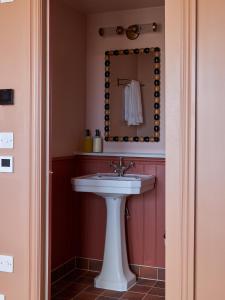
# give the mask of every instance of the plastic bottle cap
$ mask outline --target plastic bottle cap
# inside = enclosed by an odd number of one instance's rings
[[[85,135],[88,136],[90,136],[90,130],[88,129],[85,130]]]
[[[100,136],[100,130],[98,129],[96,129],[96,136]]]

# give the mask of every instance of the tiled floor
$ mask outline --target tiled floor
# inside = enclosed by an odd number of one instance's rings
[[[73,299],[82,300],[109,300],[124,299],[141,300],[165,300],[165,286],[164,282],[143,279],[139,279],[136,284],[127,292],[118,292],[101,289],[94,288],[94,278],[99,273],[93,272],[75,271],[69,275],[65,278],[54,284],[52,288],[52,300],[75,300]]]

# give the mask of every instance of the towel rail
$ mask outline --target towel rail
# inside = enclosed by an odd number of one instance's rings
[[[125,86],[130,83],[131,83],[132,80],[131,79],[127,79],[123,78],[125,79],[118,78],[117,81],[117,85],[120,86]],[[142,83],[141,84],[140,82],[140,86],[143,87],[146,85]],[[127,81],[128,82],[123,82],[123,81]]]

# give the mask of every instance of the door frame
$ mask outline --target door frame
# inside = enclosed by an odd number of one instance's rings
[[[166,12],[166,138],[166,300],[194,300],[195,236],[195,165],[196,141],[195,137],[196,123],[196,20],[197,10],[196,6],[197,0],[166,0],[165,8]],[[32,25],[31,32],[31,79],[32,117],[32,131],[33,135],[32,152],[32,183],[30,221],[30,300],[47,300],[49,288],[48,276],[50,272],[49,255],[49,176],[49,110],[50,102],[48,77],[49,79],[49,56],[48,51],[49,29],[48,23],[49,8],[48,10],[49,1],[39,0],[31,0],[31,21]]]
[[[196,41],[197,31],[197,0],[168,0],[166,3],[166,238],[166,300],[193,300],[195,297],[195,201],[196,197],[195,193],[196,171],[196,90],[197,86],[196,77],[196,51],[197,45]]]

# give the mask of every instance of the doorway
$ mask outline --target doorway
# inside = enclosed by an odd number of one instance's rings
[[[51,63],[51,56],[50,58],[50,65]],[[59,145],[59,147],[62,147],[62,145]],[[179,168],[179,173],[181,171]],[[81,76],[82,78],[82,73]],[[79,78],[78,77],[78,79],[79,79]],[[82,104],[83,106],[83,103]],[[62,109],[63,109],[63,108],[62,107]],[[62,135],[62,132],[61,133]],[[64,146],[64,145],[63,144],[63,146]],[[181,224],[180,223],[180,225],[181,225]],[[170,253],[170,255],[171,255],[171,254]]]
[[[50,3],[50,69],[52,120],[51,136],[52,140],[52,203],[51,246],[53,297],[65,293],[64,289],[55,291],[55,287],[62,278],[85,271],[94,276],[100,271],[103,258],[106,215],[104,201],[89,194],[85,195],[77,194],[71,191],[71,178],[79,175],[110,171],[110,160],[118,161],[118,155],[124,156],[125,164],[132,160],[136,166],[129,171],[144,174],[154,174],[157,178],[157,184],[154,190],[139,197],[131,197],[127,203],[129,217],[126,218],[128,258],[130,267],[142,283],[128,292],[137,296],[158,295],[164,299],[165,271],[165,141],[164,110],[165,106],[164,87],[164,7],[161,1],[147,8],[145,2],[133,5],[129,2],[114,1],[113,5],[105,6],[98,0],[93,8],[89,0],[80,5],[74,2],[68,3],[62,0],[55,0]],[[161,129],[155,133],[157,141],[124,142],[104,141],[104,156],[80,153],[85,128],[93,130],[98,128],[104,136],[104,127],[107,127],[104,113],[108,117],[106,107],[108,99],[104,99],[104,84],[107,71],[104,67],[105,61],[106,50],[113,50],[116,55],[111,55],[110,76],[111,85],[113,90],[109,90],[110,98],[110,119],[111,133],[115,135],[121,126],[116,126],[122,114],[122,99],[118,100],[119,104],[114,107],[115,100],[112,95],[123,92],[124,87],[116,84],[116,78],[138,78],[137,70],[141,77],[143,104],[145,94],[147,94],[144,114],[145,124],[150,123],[150,128],[154,128],[153,121],[155,115],[156,129]],[[134,41],[124,35],[113,34],[113,28],[121,25],[126,28],[135,23],[140,24],[140,33]],[[152,134],[131,133],[131,128],[124,126],[122,136],[147,136]],[[141,75],[138,60],[143,67],[142,56],[149,63],[148,71]],[[157,82],[157,87],[151,88],[152,76]],[[99,35],[99,28],[103,28],[105,36]],[[86,287],[81,291],[79,286],[77,293],[87,292]],[[152,103],[149,94],[153,96],[156,103]],[[152,131],[147,128],[142,128],[143,132]],[[154,30],[151,24],[157,24]],[[121,59],[119,65],[116,60]],[[136,289],[141,289],[140,294]]]

